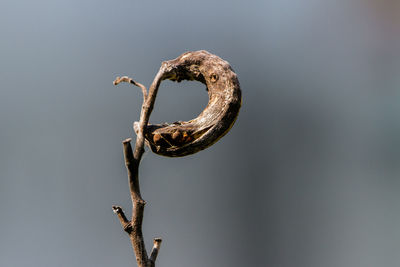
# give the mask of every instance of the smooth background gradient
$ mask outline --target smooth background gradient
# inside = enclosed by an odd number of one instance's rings
[[[39,267],[136,266],[129,240],[111,209],[112,204],[122,205],[129,214],[130,201],[121,141],[134,135],[131,124],[138,119],[142,97],[139,89],[125,84],[115,87],[111,83],[117,75],[128,75],[149,86],[163,60],[173,59],[185,51],[205,49],[229,61],[238,75],[243,93],[243,104],[239,118],[229,134],[212,147],[195,155],[177,159],[163,158],[146,151],[140,168],[142,195],[147,202],[144,221],[144,235],[149,250],[154,236],[164,239],[156,266],[359,267],[395,267],[400,265],[400,35],[399,2],[395,0],[348,1],[284,0],[254,1],[142,1],[46,0],[30,1],[1,0],[0,8],[0,267]],[[166,81],[161,84],[151,122],[160,122],[192,119],[205,107],[208,98],[204,86],[194,82],[173,83]]]

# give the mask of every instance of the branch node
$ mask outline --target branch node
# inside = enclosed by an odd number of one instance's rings
[[[154,238],[154,239],[153,243],[155,247],[156,245],[158,249],[159,248],[162,242],[162,239],[160,238]]]
[[[128,233],[129,234],[133,231],[133,227],[131,223],[129,223],[123,226],[124,231]]]
[[[123,141],[122,143],[124,144],[129,143],[132,141],[132,138],[128,138],[124,140]]]
[[[146,201],[141,198],[139,198],[135,200],[135,205],[145,206],[146,205]]]
[[[116,214],[122,211],[121,207],[119,206],[117,206],[113,205],[112,208],[113,212]]]

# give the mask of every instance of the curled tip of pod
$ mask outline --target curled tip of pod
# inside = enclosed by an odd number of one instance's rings
[[[187,80],[191,81],[195,80],[205,84],[209,95],[209,100],[208,104],[198,117],[187,122],[181,121],[170,124],[149,124],[146,126],[145,133],[146,144],[157,154],[170,157],[180,157],[196,153],[210,146],[216,142],[230,130],[234,123],[238,115],[241,104],[241,91],[239,82],[235,73],[232,69],[228,62],[204,50],[187,52],[172,60],[164,61],[152,84],[149,93],[156,92],[162,80],[168,79],[174,81],[178,81]],[[138,133],[137,128],[135,124],[135,132]]]

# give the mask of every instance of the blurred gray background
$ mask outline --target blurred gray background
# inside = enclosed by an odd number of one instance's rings
[[[130,215],[130,200],[121,142],[126,137],[135,137],[131,125],[138,119],[142,97],[139,89],[125,84],[115,87],[111,83],[117,75],[128,75],[149,86],[163,60],[173,59],[185,51],[205,49],[229,61],[238,75],[243,93],[243,105],[237,121],[230,133],[212,147],[195,155],[177,159],[163,158],[146,151],[141,166],[141,188],[145,201],[144,235],[149,250],[154,236],[164,239],[157,266],[362,267],[394,267],[400,265],[400,25],[398,1],[383,0],[357,1],[278,0],[256,1],[133,1],[53,0],[23,1],[1,0],[0,8],[0,266],[78,266],[136,266],[129,240],[111,209],[114,204],[122,205]],[[194,82],[175,83],[165,80],[160,88],[151,122],[186,120],[196,117],[206,105],[208,99],[204,86]]]

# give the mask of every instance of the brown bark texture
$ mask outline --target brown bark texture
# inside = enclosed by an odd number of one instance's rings
[[[145,86],[126,76],[116,78],[114,85],[125,81],[141,88],[143,95],[143,103],[139,122],[134,122],[134,129],[137,136],[134,150],[132,150],[131,139],[123,140],[123,149],[132,203],[132,217],[130,221],[120,206],[113,206],[113,210],[116,214],[124,230],[129,235],[136,258],[138,267],[154,267],[162,240],[156,237],[149,257],[146,250],[142,230],[143,215],[145,203],[141,196],[139,182],[139,166],[144,150],[145,142],[155,154],[171,157],[179,157],[193,154],[210,146],[216,142],[230,130],[236,120],[241,104],[241,92],[238,79],[228,62],[206,51],[202,50],[193,52],[187,52],[175,59],[163,62],[148,91]],[[162,80],[168,79],[179,82],[183,80],[194,80],[199,81],[206,85],[209,96],[209,104],[198,117],[187,122],[180,121],[169,124],[148,125],[148,121],[153,108],[158,89]]]

